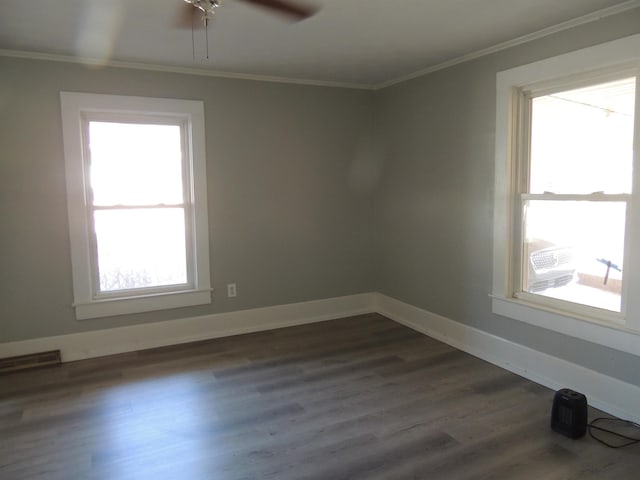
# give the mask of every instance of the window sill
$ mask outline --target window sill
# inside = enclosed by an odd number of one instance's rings
[[[595,320],[573,316],[535,305],[516,299],[492,296],[492,309],[493,313],[556,332],[635,355],[640,356],[640,333],[612,323],[599,322]]]
[[[194,290],[148,295],[136,297],[93,300],[88,302],[80,302],[73,305],[75,309],[76,319],[81,320],[120,315],[162,310],[190,306],[207,304],[211,304],[211,289],[204,290]]]

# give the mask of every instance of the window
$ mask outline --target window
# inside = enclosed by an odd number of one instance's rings
[[[497,313],[591,341],[636,353],[638,349],[628,345],[628,339],[610,330],[627,332],[640,330],[640,278],[636,272],[640,254],[635,246],[640,244],[640,213],[637,206],[639,167],[635,165],[634,147],[640,141],[637,94],[640,71],[640,35],[623,39],[499,73],[497,88],[493,311]]]
[[[62,92],[61,99],[65,152],[74,293],[74,306],[79,319],[172,308],[210,302],[208,227],[206,207],[206,179],[204,145],[204,118],[202,102],[176,100],[72,93]]]
[[[606,316],[608,312],[622,313],[623,300],[622,289],[626,216],[630,206],[632,189],[634,121],[636,76],[602,82],[585,79],[586,86],[567,89],[566,84],[540,94],[532,87],[518,92],[519,107],[523,113],[518,148],[521,154],[517,171],[518,221],[514,223],[522,227],[513,237],[519,238],[520,270],[514,277],[520,280],[513,290],[518,297],[560,308],[574,309],[579,307],[595,316]],[[612,320],[618,320],[618,315],[607,315]]]

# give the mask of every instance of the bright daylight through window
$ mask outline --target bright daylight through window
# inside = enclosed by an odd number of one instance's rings
[[[616,312],[621,312],[624,265],[625,224],[632,186],[635,95],[636,77],[631,77],[575,89],[557,91],[537,96],[524,93],[525,111],[530,109],[529,151],[524,150],[524,158],[520,212],[522,219],[523,257],[520,289],[525,292]],[[526,141],[526,131],[521,140]]]
[[[76,315],[79,319],[210,303],[204,143],[204,116],[201,102],[69,93],[61,93],[63,120]]]
[[[187,285],[186,217],[182,176],[181,126],[128,123],[101,122],[89,120],[87,126],[90,167],[90,186],[93,197],[91,212],[95,228],[96,253],[99,293],[174,285]]]

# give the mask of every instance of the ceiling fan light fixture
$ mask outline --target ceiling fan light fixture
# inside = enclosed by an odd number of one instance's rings
[[[205,17],[208,18],[212,17],[215,13],[215,9],[221,6],[223,0],[183,0],[187,3],[202,11]]]
[[[299,0],[241,0],[245,3],[264,8],[288,17],[296,21],[303,20],[312,16],[318,11],[318,8]],[[205,20],[212,18],[215,13],[215,9],[222,6],[223,0],[183,0],[183,1],[201,12]]]

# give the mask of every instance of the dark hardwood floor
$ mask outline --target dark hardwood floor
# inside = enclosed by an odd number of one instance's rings
[[[280,480],[397,479],[640,479],[640,445],[621,450],[609,450],[588,437],[573,441],[549,430],[549,419],[554,392],[395,323],[379,315],[373,314],[321,323],[69,363],[58,367],[0,376],[0,479],[214,479],[227,480],[272,479]],[[590,409],[590,420],[601,413]]]

